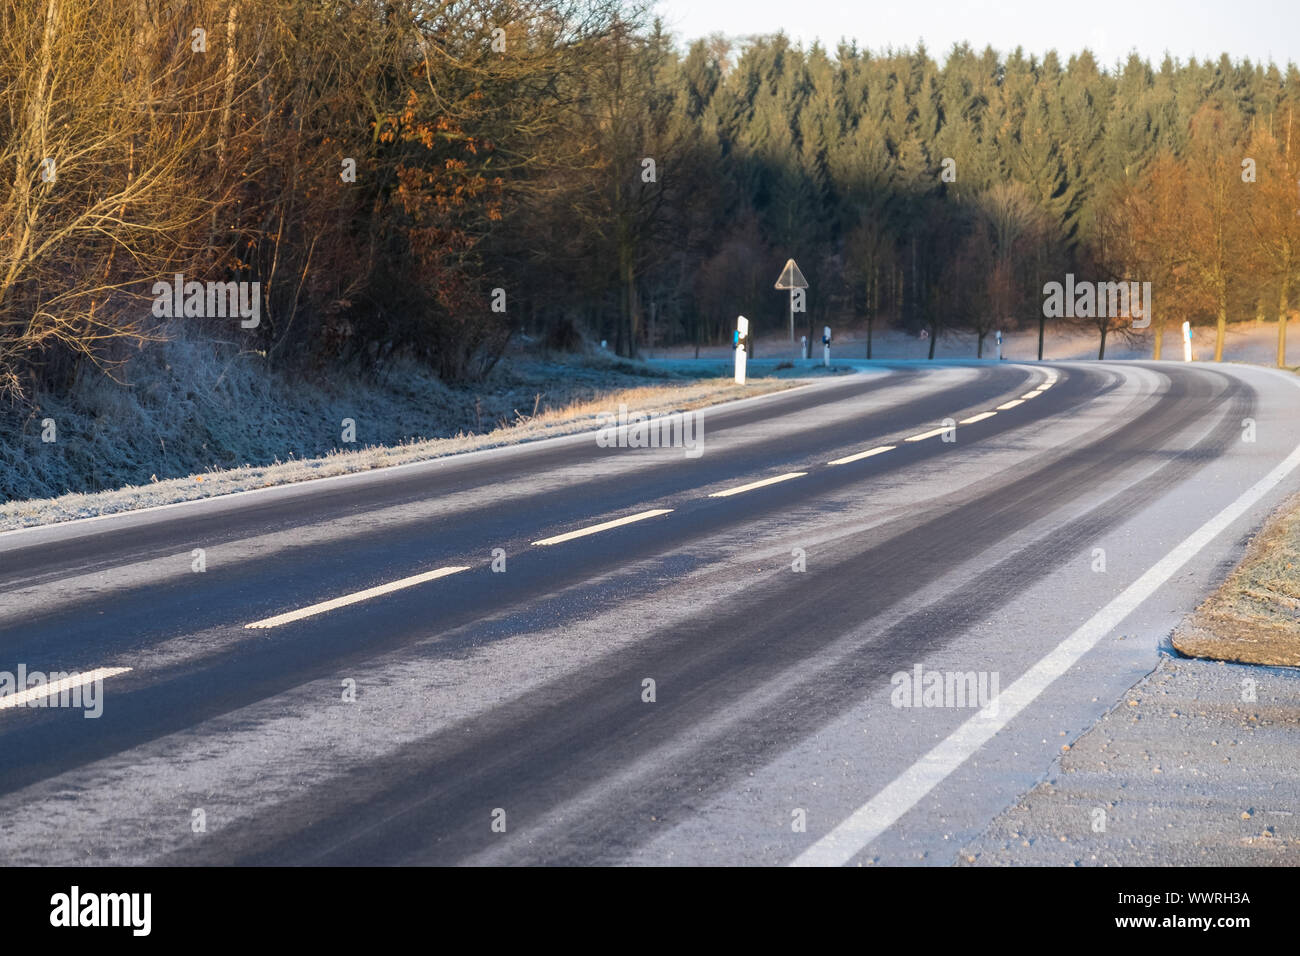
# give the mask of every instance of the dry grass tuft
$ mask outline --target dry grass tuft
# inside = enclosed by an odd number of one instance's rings
[[[1172,643],[1183,653],[1192,656],[1255,664],[1300,666],[1300,495],[1277,512],[1254,541],[1242,561],[1225,582],[1176,632]]]

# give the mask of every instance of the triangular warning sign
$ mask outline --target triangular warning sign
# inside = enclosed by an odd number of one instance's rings
[[[808,288],[808,283],[793,258],[787,260],[782,272],[775,286],[776,289]]]

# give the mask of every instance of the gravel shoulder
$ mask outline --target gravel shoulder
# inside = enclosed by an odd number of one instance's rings
[[[961,850],[957,865],[1131,866],[1136,865],[1246,866],[1297,866],[1300,858],[1300,670],[1264,668],[1162,655],[1158,666],[1093,727],[1072,744],[1065,744],[1045,779],[993,820],[981,837]]]

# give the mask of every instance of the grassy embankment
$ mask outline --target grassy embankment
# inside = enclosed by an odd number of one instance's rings
[[[620,403],[645,414],[684,411],[793,386],[790,378],[758,377],[742,388],[731,381],[729,364],[719,362],[679,363],[668,366],[626,361],[602,352],[581,356],[557,356],[529,350],[513,350],[483,383],[447,385],[414,364],[393,367],[383,375],[339,374],[308,383],[265,371],[259,356],[243,353],[217,357],[210,349],[182,338],[146,352],[124,371],[128,385],[91,375],[62,398],[43,397],[23,415],[0,414],[0,530],[134,509],[406,463],[595,428],[599,412],[615,412]],[[355,421],[355,444],[342,442],[344,418]],[[44,420],[56,422],[56,442],[41,441]]]

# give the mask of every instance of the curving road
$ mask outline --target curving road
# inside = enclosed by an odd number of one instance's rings
[[[1226,573],[1267,513],[1300,485],[1300,394],[1293,377],[1260,368],[1159,363],[876,363],[811,386],[705,411],[703,450],[599,448],[591,434],[125,515],[0,535],[0,671],[121,671],[104,678],[101,718],[74,708],[0,708],[0,861],[10,864],[725,864],[953,863],[957,851],[1042,778],[1051,761],[1152,668],[1172,626]],[[898,679],[921,670],[994,679],[1002,694],[993,713],[947,696],[898,707]]]

